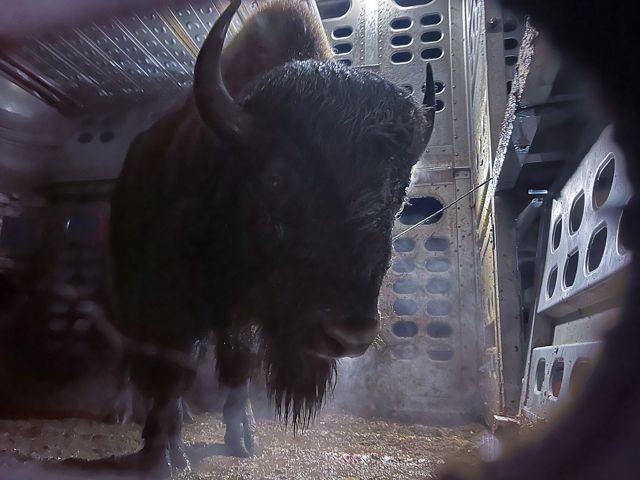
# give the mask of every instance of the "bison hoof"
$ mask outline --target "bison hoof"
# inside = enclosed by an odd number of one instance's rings
[[[180,441],[180,444],[176,445],[172,445],[169,452],[169,458],[172,471],[191,471],[191,467],[190,462]]]
[[[245,429],[241,423],[237,424],[226,424],[226,431],[224,440],[226,449],[228,455],[245,458],[258,455],[261,453],[258,438],[255,432],[248,429]]]

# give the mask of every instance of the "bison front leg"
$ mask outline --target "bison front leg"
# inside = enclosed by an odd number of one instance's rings
[[[250,378],[258,362],[256,351],[256,340],[250,327],[231,332],[227,332],[217,336],[216,356],[220,385],[228,388],[228,392],[223,409],[223,420],[226,426],[225,443],[228,453],[235,456],[246,457],[259,454],[260,450],[255,421],[249,396]]]
[[[190,373],[168,362],[160,360],[145,359],[137,362],[132,369],[132,379],[152,402],[152,406],[146,418],[142,433],[144,445],[140,453],[140,462],[143,469],[163,468],[169,473],[173,470],[190,469],[190,464],[185,452],[181,437],[182,423],[182,402],[181,397],[191,381]]]
[[[230,388],[223,409],[223,420],[226,426],[226,430],[224,439],[226,448],[230,455],[242,457],[247,457],[260,454],[260,445],[255,421],[249,396],[249,380],[247,379],[239,386]]]

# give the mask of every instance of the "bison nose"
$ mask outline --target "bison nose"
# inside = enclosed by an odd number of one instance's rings
[[[340,356],[356,357],[362,355],[375,338],[378,332],[379,326],[377,318],[362,316],[354,316],[344,318],[338,321],[330,323],[325,329],[328,336],[339,344],[341,348],[341,352]]]

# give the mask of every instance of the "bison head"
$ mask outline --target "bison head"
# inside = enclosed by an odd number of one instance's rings
[[[329,60],[327,41],[319,23],[302,4],[278,2],[255,16],[222,55],[222,47],[228,25],[241,0],[233,0],[213,28],[200,53],[195,69],[194,96],[200,116],[209,129],[227,147],[239,181],[234,209],[244,221],[245,296],[238,300],[260,327],[268,385],[281,413],[304,425],[314,414],[332,381],[336,358],[362,355],[378,333],[377,299],[391,253],[391,233],[395,215],[402,205],[412,166],[416,163],[430,138],[434,117],[434,87],[431,72],[427,66],[426,105],[420,105],[398,87],[372,72],[348,67]],[[294,31],[260,35],[279,18]],[[232,85],[233,97],[225,84]]]

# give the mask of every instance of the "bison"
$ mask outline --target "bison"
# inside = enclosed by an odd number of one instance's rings
[[[265,371],[267,388],[278,414],[295,428],[304,427],[314,417],[335,380],[337,358],[362,355],[379,332],[377,298],[390,257],[393,220],[403,203],[413,165],[419,160],[432,134],[435,114],[435,87],[428,65],[424,105],[418,104],[402,89],[370,71],[351,68],[334,61],[321,24],[305,3],[279,0],[258,9],[223,52],[225,34],[241,0],[232,0],[206,38],[195,64],[193,90],[182,107],[164,117],[133,141],[113,193],[110,239],[117,295],[118,325],[129,338],[195,356],[203,338],[213,332],[217,340],[217,362],[221,383],[232,388],[223,416],[227,427],[226,444],[241,455],[255,451],[253,420],[248,395],[248,380],[257,358]],[[131,353],[127,358],[133,382],[154,401],[143,428],[144,445],[139,457],[155,462],[166,458],[173,467],[189,466],[180,441],[181,417],[180,398],[194,374],[170,360]]]

